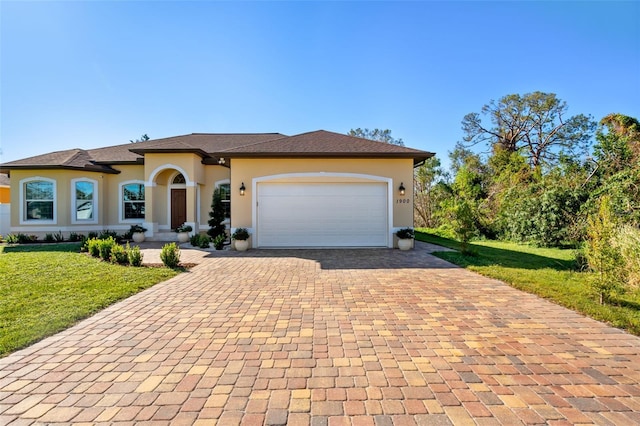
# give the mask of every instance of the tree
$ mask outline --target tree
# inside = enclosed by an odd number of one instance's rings
[[[377,129],[370,130],[366,128],[364,129],[359,128],[355,129],[351,129],[348,135],[362,138],[391,144],[400,146],[404,146],[404,141],[400,138],[396,139],[391,136],[391,130],[387,129],[385,130]]]
[[[224,224],[225,214],[224,206],[222,200],[222,192],[219,187],[214,190],[212,198],[211,210],[209,214],[210,219],[208,221],[210,228],[207,232],[215,242],[216,238],[226,233],[226,225]]]
[[[414,170],[414,208],[416,215],[416,226],[424,226],[432,228],[440,225],[438,218],[439,218],[440,203],[448,195],[444,182],[448,176],[441,167],[440,159],[434,157],[430,157],[420,166]]]
[[[131,143],[135,143],[142,142],[150,140],[149,136],[147,134],[143,134],[141,137],[135,140],[130,140]]]
[[[599,169],[606,175],[611,175],[636,166],[640,160],[640,122],[635,118],[620,114],[609,114],[602,119],[596,133],[596,144],[594,147],[594,155]]]
[[[553,93],[534,92],[523,95],[513,94],[504,96],[497,101],[492,100],[481,108],[482,115],[488,116],[492,126],[483,126],[481,114],[475,113],[466,114],[462,122],[462,128],[465,134],[463,140],[468,147],[486,142],[491,149],[497,145],[509,152],[521,152],[527,159],[532,168],[555,164],[562,155],[573,155],[587,150],[596,125],[589,116],[580,114],[566,119],[567,104],[556,97]]]

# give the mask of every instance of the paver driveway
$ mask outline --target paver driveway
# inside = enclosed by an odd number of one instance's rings
[[[517,290],[450,265],[429,255],[421,244],[410,254],[395,250],[257,251],[211,255],[190,271],[109,308],[66,331],[0,360],[0,423],[23,424],[146,422],[185,424],[395,425],[432,424],[640,424],[640,343],[639,339]]]

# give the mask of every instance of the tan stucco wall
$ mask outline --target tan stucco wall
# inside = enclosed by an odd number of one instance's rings
[[[256,201],[253,192],[253,179],[282,174],[313,173],[345,173],[375,176],[392,179],[393,227],[399,228],[413,226],[413,160],[409,159],[233,159],[231,171],[231,191],[232,199],[231,226],[252,228],[253,209]],[[360,180],[355,178],[343,177],[319,177],[306,178],[298,177],[285,178],[281,181],[325,181],[346,182]],[[243,181],[247,189],[245,197],[240,196],[238,189]],[[398,188],[402,182],[406,190],[404,197],[400,195]]]
[[[16,232],[30,233],[41,236],[45,234],[61,231],[67,233],[73,231],[80,232],[103,229],[107,214],[105,206],[109,204],[105,199],[108,187],[107,183],[109,175],[93,172],[62,170],[13,170],[11,174],[11,228]],[[56,182],[56,206],[55,223],[21,223],[20,212],[20,190],[21,180],[36,177],[52,179]],[[98,223],[86,224],[72,224],[71,199],[72,195],[71,180],[85,178],[97,181],[97,186],[96,190]]]
[[[255,206],[253,183],[255,179],[282,174],[325,173],[329,176],[303,177],[297,176],[288,178],[289,181],[324,181],[345,182],[363,180],[358,177],[330,177],[331,173],[338,173],[375,176],[392,180],[392,228],[399,228],[413,225],[413,163],[411,159],[232,159],[232,168],[215,165],[203,165],[199,156],[192,154],[146,154],[145,165],[118,165],[113,167],[121,172],[117,174],[62,170],[12,170],[11,175],[11,186],[10,195],[12,232],[22,232],[40,235],[61,231],[67,234],[72,231],[85,233],[92,230],[110,229],[121,233],[127,231],[131,224],[140,221],[123,221],[120,216],[120,183],[138,181],[145,183],[147,220],[151,220],[157,231],[166,231],[170,230],[169,203],[169,184],[177,170],[184,172],[186,179],[188,220],[201,232],[206,231],[212,196],[216,183],[230,181],[232,204],[232,217],[228,228],[244,227],[252,228],[253,210]],[[35,176],[56,180],[57,198],[55,224],[40,224],[20,223],[20,181]],[[78,178],[88,178],[99,182],[96,192],[98,199],[98,222],[94,224],[73,224],[71,214],[71,181]],[[239,188],[244,181],[247,195],[240,197]],[[402,197],[398,191],[401,181],[407,190]]]

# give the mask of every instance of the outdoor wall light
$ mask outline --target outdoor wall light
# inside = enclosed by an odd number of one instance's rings
[[[222,157],[218,159],[218,163],[221,165],[225,164],[225,160],[224,157]]]
[[[239,189],[240,191],[240,195],[243,196],[245,195],[246,188],[244,183],[243,181]]]
[[[401,183],[398,189],[399,189],[399,191],[400,195],[404,196],[405,194],[405,188],[403,184],[403,182],[401,182]]]

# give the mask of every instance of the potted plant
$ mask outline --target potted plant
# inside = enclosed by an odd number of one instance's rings
[[[402,228],[395,233],[398,238],[398,248],[404,251],[409,250],[413,247],[414,231],[412,228]]]
[[[249,231],[245,228],[237,228],[232,235],[232,238],[235,242],[235,247],[237,251],[246,251],[249,246],[248,240],[250,236]]]
[[[189,239],[189,233],[194,229],[190,226],[185,223],[176,228],[175,231],[177,234],[178,242],[180,243],[184,243],[190,240]]]
[[[130,227],[130,232],[132,236],[133,241],[137,243],[140,243],[145,241],[145,232],[148,230],[139,224],[135,224]]]

